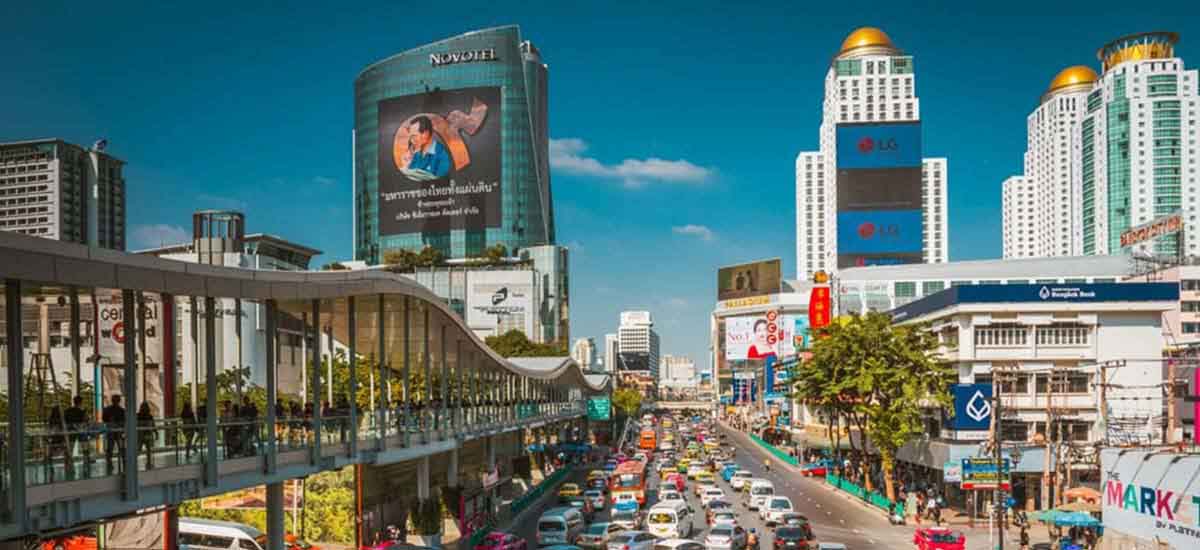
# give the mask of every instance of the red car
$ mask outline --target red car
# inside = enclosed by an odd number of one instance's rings
[[[953,531],[948,528],[942,527],[930,527],[928,528],[920,528],[915,531],[913,540],[916,550],[965,550],[965,535],[957,531]]]
[[[669,485],[673,485],[678,492],[685,492],[686,480],[684,474],[673,473],[666,476],[665,483]]]
[[[483,540],[473,548],[476,550],[526,550],[527,546],[526,540],[509,533],[497,532],[493,532],[485,536]]]

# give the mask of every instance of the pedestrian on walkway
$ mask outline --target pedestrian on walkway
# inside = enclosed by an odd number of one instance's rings
[[[53,482],[55,478],[55,470],[54,461],[56,456],[62,455],[66,479],[71,480],[73,476],[73,467],[68,445],[68,440],[60,406],[56,405],[50,409],[48,424],[49,435],[47,439],[48,450],[46,457],[47,472],[49,481]]]
[[[149,403],[144,400],[138,409],[137,416],[139,451],[144,450],[146,458],[146,469],[153,469],[153,448],[156,436],[155,423]]]
[[[124,457],[125,437],[124,429],[125,417],[125,411],[121,404],[121,394],[111,396],[111,404],[102,410],[102,421],[106,427],[105,447],[106,463],[106,475],[114,475],[112,458],[115,450],[120,456]],[[124,459],[118,462],[117,472],[123,471]]]
[[[180,421],[183,425],[183,435],[185,450],[185,460],[189,460],[194,448],[199,435],[199,427],[197,423],[197,415],[193,410],[190,401],[185,400],[183,404],[180,416]]]

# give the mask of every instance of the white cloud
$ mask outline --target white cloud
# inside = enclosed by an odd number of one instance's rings
[[[331,185],[337,183],[337,180],[333,178],[322,176],[315,176],[312,181],[316,184],[321,185]]]
[[[702,183],[712,176],[712,169],[696,165],[686,160],[668,160],[652,157],[644,159],[627,158],[616,164],[605,164],[594,158],[584,155],[589,145],[580,138],[551,139],[549,145],[551,167],[572,174],[621,180],[626,187],[635,188],[653,181],[672,183]]]
[[[150,224],[148,225],[134,225],[130,233],[131,241],[135,249],[151,248],[189,242],[191,241],[191,235],[183,227],[164,224]]]
[[[714,239],[715,235],[711,229],[704,225],[688,224],[681,226],[676,226],[672,227],[672,232],[679,235],[685,235],[697,237],[704,241],[710,241]]]

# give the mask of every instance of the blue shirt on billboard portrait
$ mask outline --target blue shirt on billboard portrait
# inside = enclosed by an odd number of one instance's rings
[[[420,151],[414,152],[408,167],[410,170],[415,169],[423,170],[437,177],[442,177],[448,174],[450,167],[450,157],[447,150],[444,145],[434,139],[424,151]]]

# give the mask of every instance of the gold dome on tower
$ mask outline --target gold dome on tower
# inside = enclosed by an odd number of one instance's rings
[[[850,33],[844,41],[837,58],[871,54],[890,54],[899,53],[899,51],[885,32],[877,28],[871,27],[861,27]]]
[[[1097,73],[1089,67],[1081,65],[1075,65],[1062,70],[1056,75],[1043,95],[1042,100],[1044,101],[1060,92],[1079,91],[1089,89],[1099,78]]]

